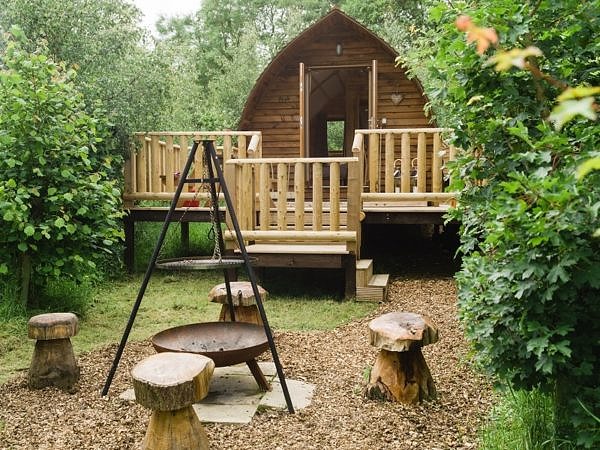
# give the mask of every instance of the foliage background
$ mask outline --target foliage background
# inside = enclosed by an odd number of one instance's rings
[[[439,123],[455,128],[453,142],[464,150],[453,169],[455,184],[451,188],[460,192],[459,203],[452,216],[461,222],[462,268],[458,275],[460,316],[479,362],[487,371],[518,387],[530,389],[537,387],[556,393],[558,436],[574,436],[578,444],[592,448],[600,442],[597,423],[582,407],[580,402],[598,413],[600,394],[597,384],[600,374],[600,241],[593,237],[598,221],[600,182],[597,174],[578,180],[575,173],[582,162],[599,155],[600,131],[597,121],[577,118],[559,130],[548,120],[559,93],[567,86],[600,85],[599,54],[600,2],[496,1],[440,2],[429,11],[436,47],[425,37],[409,56],[413,73],[420,73]],[[499,51],[492,48],[480,55],[453,23],[459,14],[468,14],[479,27],[493,27],[500,35]],[[503,49],[523,48],[536,45],[544,56],[526,58],[531,70],[494,70],[487,58]]]

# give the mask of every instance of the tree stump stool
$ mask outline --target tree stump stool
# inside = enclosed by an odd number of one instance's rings
[[[202,355],[187,353],[164,352],[150,356],[134,366],[131,372],[136,401],[143,406],[153,410],[142,445],[142,450],[204,450],[209,448],[208,437],[192,406],[203,399],[208,394],[211,377],[215,366],[213,360]]]
[[[246,281],[236,281],[230,283],[235,320],[239,322],[245,322],[263,326],[263,322],[259,313],[251,283]],[[227,297],[226,286],[224,282],[213,287],[208,295],[210,301],[222,304],[219,321],[230,321],[231,317]],[[257,287],[262,300],[266,299],[268,292],[260,286]]]
[[[428,317],[413,313],[403,312],[392,312],[376,318],[369,323],[370,343],[381,350],[371,371],[369,381],[364,392],[367,397],[373,399],[382,399],[412,404],[422,401],[435,398],[436,392],[432,377],[421,351],[422,346],[438,342],[438,329]]]
[[[70,338],[78,333],[78,319],[76,315],[71,313],[48,313],[31,317],[28,323],[28,338],[37,339],[28,376],[28,384],[30,388],[40,388],[51,386],[66,390],[71,390],[79,378],[80,371],[75,358]]]

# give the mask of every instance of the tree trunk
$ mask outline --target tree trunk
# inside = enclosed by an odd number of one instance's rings
[[[572,385],[566,377],[558,375],[555,381],[554,400],[554,421],[555,431],[558,438],[562,438],[569,440],[573,438],[574,429],[571,421],[571,417],[569,404],[569,400],[573,398],[573,394],[569,388]]]
[[[27,252],[22,254],[21,259],[20,281],[21,281],[20,297],[20,301],[21,305],[24,309],[27,307],[29,299],[29,293],[31,278],[31,261],[30,257]]]
[[[142,450],[207,450],[209,447],[208,437],[192,406],[173,411],[153,411],[142,446]]]
[[[371,371],[369,383],[366,387],[364,393],[369,398],[386,400],[412,404],[435,398],[436,394],[433,379],[419,347],[405,352],[396,352],[381,350]]]
[[[36,343],[28,378],[28,384],[30,388],[43,388],[49,386],[54,386],[66,390],[71,390],[79,378],[80,371],[75,358],[71,343],[69,337],[64,339],[42,340],[38,340]]]

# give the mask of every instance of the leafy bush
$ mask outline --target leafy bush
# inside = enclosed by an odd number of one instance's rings
[[[111,169],[111,159],[97,157],[96,147],[106,137],[108,124],[99,110],[94,117],[86,113],[83,98],[74,85],[75,70],[67,70],[47,57],[43,48],[33,54],[24,50],[22,44],[26,40],[20,30],[15,28],[2,57],[2,66],[0,72],[0,174],[0,221],[3,231],[0,237],[0,274],[19,281],[22,305],[35,297],[29,287],[43,287],[48,280],[68,277],[79,283],[95,273],[96,262],[111,253],[121,238],[119,218],[120,194],[114,182],[108,179],[106,172]]]
[[[475,2],[444,2],[431,10],[437,45],[425,47],[412,60],[428,73],[427,90],[439,121],[455,129],[454,144],[464,150],[453,168],[456,190],[460,192],[459,204],[452,216],[461,222],[463,266],[458,276],[460,317],[483,367],[520,388],[556,390],[558,434],[565,436],[575,433],[578,444],[590,447],[600,444],[600,436],[591,417],[578,403],[578,399],[597,415],[600,404],[600,390],[597,385],[600,374],[600,240],[594,238],[600,206],[600,177],[595,172],[580,180],[575,177],[577,168],[584,160],[598,155],[600,135],[591,98],[585,119],[577,116],[578,98],[559,116],[551,114],[558,94],[570,86],[599,86],[600,74],[597,65],[600,43],[594,36],[600,35],[600,2],[487,0]],[[453,24],[459,14],[468,14],[475,23],[494,28],[471,28],[466,40]],[[558,130],[549,120],[568,123]],[[495,70],[489,66],[503,62],[509,66]],[[515,65],[527,70],[509,69]]]

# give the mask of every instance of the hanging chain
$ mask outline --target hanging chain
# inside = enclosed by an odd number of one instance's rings
[[[215,193],[217,197],[217,205],[214,204],[215,199],[214,199],[211,190],[211,194],[209,197],[209,209],[210,221],[211,225],[208,234],[208,238],[214,240],[214,243],[212,259],[220,261],[222,260],[221,250],[216,227],[217,227],[217,221],[215,215],[215,208],[218,215],[218,194]],[[211,158],[204,158],[203,173],[203,177],[206,181],[209,175],[208,172],[208,164],[212,164]],[[214,180],[209,181],[213,187],[214,185]]]

